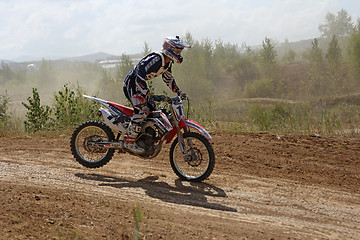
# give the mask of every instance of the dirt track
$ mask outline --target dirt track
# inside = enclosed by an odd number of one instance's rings
[[[69,135],[54,138],[29,137],[17,138],[0,138],[1,145],[0,152],[0,239],[133,239],[135,227],[133,212],[137,208],[144,214],[139,224],[140,236],[144,239],[360,239],[360,141],[352,139],[282,136],[262,134],[230,133],[212,132],[217,163],[213,174],[203,183],[191,183],[179,181],[171,169],[168,159],[168,146],[157,159],[145,160],[127,155],[117,154],[105,167],[98,169],[87,169],[76,163],[69,151]]]

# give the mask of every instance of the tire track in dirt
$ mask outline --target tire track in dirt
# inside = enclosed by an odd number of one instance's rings
[[[241,170],[243,162],[234,165],[234,161],[259,158],[248,169],[253,170],[258,164],[262,166],[270,165],[275,163],[268,163],[275,145],[286,153],[289,147],[289,143],[270,142],[271,136],[254,136],[242,135],[241,143],[255,142],[258,149],[243,152],[243,148],[236,151],[232,150],[227,155],[227,151],[233,148],[234,144],[227,148],[226,143],[221,145],[221,150],[216,144],[217,139],[231,136],[219,133],[214,136],[217,149],[217,165],[211,178],[203,183],[191,183],[179,181],[171,171],[167,158],[168,150],[164,151],[163,156],[152,160],[144,160],[126,155],[115,155],[114,159],[106,166],[100,169],[86,169],[77,164],[73,159],[68,149],[68,143],[63,139],[38,139],[42,144],[38,145],[33,141],[28,141],[24,139],[4,139],[6,147],[0,150],[0,182],[7,182],[37,187],[47,187],[64,190],[70,190],[89,195],[94,194],[116,198],[125,201],[133,201],[151,204],[155,202],[158,209],[165,209],[179,215],[193,215],[200,216],[208,221],[228,223],[233,225],[232,239],[239,239],[233,236],[242,236],[253,228],[254,236],[274,236],[282,238],[355,239],[360,238],[360,193],[327,184],[330,179],[322,179],[326,184],[309,184],[305,181],[297,181],[292,178],[286,178],[282,175],[272,176],[260,167],[257,167],[258,173],[250,174]],[[301,149],[308,149],[302,144],[298,142],[296,148]],[[293,151],[288,159],[292,160],[297,153]],[[255,233],[261,228],[264,233]],[[265,154],[260,157],[256,154],[261,153]],[[336,168],[336,163],[329,168]],[[268,148],[260,149],[267,144]],[[356,155],[358,150],[353,148]],[[326,155],[326,150],[321,153]]]

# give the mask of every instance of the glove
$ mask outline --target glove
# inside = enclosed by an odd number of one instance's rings
[[[160,95],[152,95],[151,98],[153,101],[159,102],[164,101],[165,97],[166,96]]]
[[[186,99],[187,98],[186,94],[179,90],[178,93],[178,97],[179,95],[181,99]]]
[[[151,100],[147,101],[147,106],[150,110],[151,111],[155,111],[157,109],[156,106],[156,102],[155,104],[154,100],[150,99]]]

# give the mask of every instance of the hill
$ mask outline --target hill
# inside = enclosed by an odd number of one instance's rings
[[[107,53],[102,52],[98,52],[98,53],[91,54],[79,56],[73,57],[63,58],[62,60],[76,61],[91,62],[96,62],[100,60],[112,58],[116,57],[115,56]]]

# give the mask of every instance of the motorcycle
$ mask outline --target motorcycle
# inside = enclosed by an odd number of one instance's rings
[[[109,162],[117,150],[121,153],[128,153],[146,159],[155,158],[161,151],[164,142],[169,145],[172,142],[170,149],[170,163],[172,168],[175,173],[181,180],[197,182],[207,179],[213,171],[215,163],[215,154],[211,144],[212,138],[208,132],[199,124],[187,118],[185,112],[183,100],[189,100],[185,95],[172,97],[168,97],[161,95],[153,95],[152,99],[158,102],[163,102],[167,107],[160,110],[151,111],[146,119],[141,126],[141,130],[136,140],[137,145],[144,149],[144,152],[136,154],[124,147],[127,131],[131,118],[134,113],[134,109],[123,105],[91,96],[83,95],[85,97],[95,101],[102,105],[98,112],[98,116],[103,120],[92,120],[81,123],[74,131],[72,135],[70,144],[72,153],[75,159],[82,165],[89,168],[96,168],[101,167]]]

